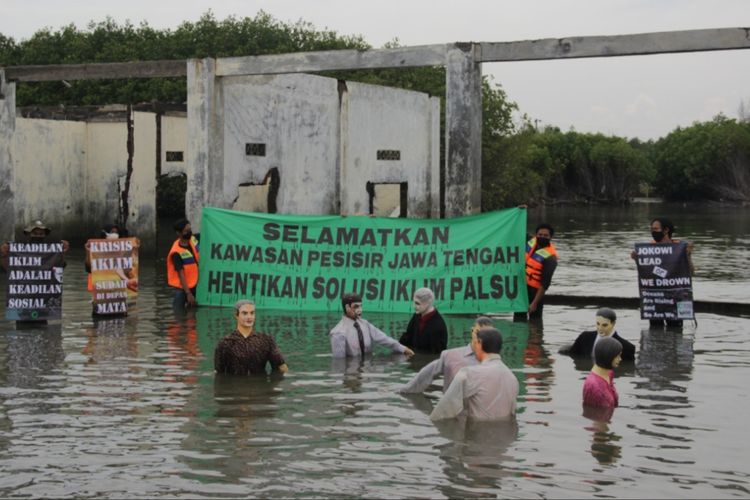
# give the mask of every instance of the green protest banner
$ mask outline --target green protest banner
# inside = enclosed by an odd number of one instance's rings
[[[202,305],[231,306],[238,299],[253,299],[259,307],[316,311],[339,310],[342,293],[357,292],[363,297],[368,311],[411,312],[413,292],[423,286],[432,288],[441,312],[448,313],[509,312],[527,310],[524,253],[526,221],[526,211],[518,208],[452,219],[429,219],[375,218],[364,216],[301,216],[239,212],[214,208],[203,208],[202,215],[200,273],[196,300]]]

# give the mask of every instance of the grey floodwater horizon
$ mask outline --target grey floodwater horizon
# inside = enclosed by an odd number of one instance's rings
[[[583,330],[593,328],[596,304],[585,307],[547,305],[543,325],[512,323],[510,314],[495,315],[504,337],[503,358],[521,382],[516,421],[510,423],[430,422],[428,414],[440,394],[440,381],[424,395],[402,397],[394,391],[431,358],[419,356],[409,361],[382,351],[364,360],[332,361],[327,332],[339,320],[339,311],[316,313],[258,310],[258,329],[274,335],[292,371],[284,377],[225,377],[213,373],[213,347],[234,326],[230,308],[199,308],[184,315],[173,313],[164,275],[164,258],[141,260],[141,285],[137,308],[126,318],[92,320],[81,250],[72,250],[66,270],[62,321],[24,329],[4,320],[0,328],[0,495],[40,497],[523,497],[747,497],[750,493],[750,474],[744,440],[749,404],[750,349],[746,341],[750,318],[700,314],[681,331],[649,330],[636,309],[618,309],[617,331],[637,346],[636,361],[618,368],[615,379],[621,402],[609,420],[582,411],[581,388],[591,362],[573,360],[556,352]],[[552,207],[528,210],[530,226],[543,219],[555,225],[561,261],[551,291],[558,294],[635,296],[635,265],[628,256],[634,241],[647,241],[650,216],[669,215],[677,225],[678,237],[695,242],[696,299],[747,302],[748,209],[735,207],[688,207],[660,204],[623,207]],[[441,310],[449,324],[449,347],[467,344],[472,318]],[[407,325],[409,315],[369,312],[365,302],[365,317],[396,337]]]

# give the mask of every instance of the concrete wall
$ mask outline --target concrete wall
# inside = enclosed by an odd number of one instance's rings
[[[0,69],[0,214],[4,214],[0,219],[0,241],[8,241],[13,239],[14,227],[14,218],[15,208],[13,190],[13,170],[11,150],[12,139],[15,131],[15,83],[5,83],[4,73]]]
[[[155,245],[157,217],[156,210],[156,161],[157,155],[156,136],[157,132],[156,123],[156,115],[153,113],[135,112],[133,116],[134,148],[132,167],[132,173],[128,183],[127,174],[121,186],[121,190],[127,190],[128,196],[128,204],[127,227],[132,234],[140,238],[142,247],[151,249]]]
[[[339,112],[337,80],[309,75],[282,75],[254,77],[229,77],[221,79],[221,91],[223,95],[223,155],[224,165],[221,193],[212,193],[212,206],[230,207],[238,197],[240,183],[262,184],[270,169],[278,167],[281,182],[277,202],[279,213],[300,214],[318,214],[337,213],[337,187],[331,180],[336,178],[338,146]],[[246,144],[265,144],[265,157],[246,153]]]
[[[367,214],[369,209],[369,195],[366,190],[366,183],[408,183],[407,217],[439,217],[439,100],[422,93],[371,85],[347,82],[346,92],[342,93],[341,132],[341,209],[342,213]],[[378,150],[391,152],[387,156],[394,157],[397,151],[399,159],[378,159]]]
[[[14,118],[11,125],[0,126],[0,180],[0,206],[13,215],[0,224],[4,240],[21,238],[24,226],[34,219],[41,219],[54,230],[53,235],[78,243],[97,234],[104,224],[118,220],[123,206],[122,192],[127,192],[128,209],[127,228],[140,238],[144,252],[154,248],[156,233],[156,194],[157,122],[155,113],[134,112],[132,116],[133,126],[133,146],[132,169],[128,176],[128,122],[74,121]],[[162,144],[185,152],[186,117],[170,117],[162,127]],[[10,113],[5,111],[0,100],[0,125],[10,123]],[[170,162],[168,170],[184,172],[185,160],[176,165]]]
[[[165,115],[161,117],[161,175],[187,174],[187,116],[175,116]],[[183,152],[183,161],[167,161],[167,152]]]
[[[85,123],[37,119],[18,118],[12,144],[13,168],[13,192],[15,203],[15,232],[17,238],[21,236],[23,228],[32,220],[40,219],[53,229],[53,238],[69,238],[86,230],[84,215],[84,200],[87,136]]]
[[[365,213],[370,209],[366,183],[409,183],[408,215],[414,217],[439,217],[439,100],[420,93],[369,85],[340,82],[334,79],[304,74],[217,77],[213,59],[188,61],[188,192],[186,198],[186,213],[195,228],[200,228],[200,211],[204,205],[228,208],[258,208],[261,189],[248,189],[242,185],[262,185],[270,169],[278,168],[280,183],[276,200],[278,213],[313,214]],[[377,160],[379,149],[400,151],[400,160]]]
[[[121,201],[120,194],[120,187],[127,169],[127,124],[123,122],[94,122],[86,124],[87,132],[87,157],[85,181],[85,197],[86,235],[96,236],[98,230],[106,223],[113,223],[118,219]]]

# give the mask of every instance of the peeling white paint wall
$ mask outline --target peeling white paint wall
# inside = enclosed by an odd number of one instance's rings
[[[127,143],[128,135],[127,122],[71,121],[17,118],[13,132],[0,135],[0,175],[3,171],[2,155],[5,147],[11,158],[11,194],[2,196],[1,202],[11,201],[14,207],[13,226],[5,240],[21,237],[23,228],[33,219],[41,219],[54,230],[53,236],[79,242],[96,235],[105,224],[115,222],[119,217],[123,191],[126,187],[128,158]],[[127,226],[131,234],[140,237],[143,250],[154,248],[156,233],[156,167],[157,143],[156,114],[146,112],[136,112],[132,114],[134,126],[134,151],[128,196],[129,208]],[[163,142],[169,147],[178,146],[185,152],[186,117],[170,117],[165,127],[162,123]],[[162,146],[162,159],[165,150]]]
[[[270,169],[277,166],[280,177],[280,188],[277,200],[278,213],[304,214],[332,213],[336,211],[337,188],[333,180],[336,175],[338,147],[338,101],[337,80],[309,75],[282,75],[254,77],[230,77],[221,79],[224,105],[223,142],[224,169],[223,178],[223,199],[213,198],[220,206],[229,207],[238,196],[238,186],[245,183],[262,184]],[[265,156],[246,154],[246,144],[264,144]]]
[[[87,132],[87,152],[85,192],[85,212],[87,228],[92,237],[96,235],[98,230],[108,223],[114,223],[119,216],[120,196],[119,180],[127,170],[127,124],[123,122],[91,122],[86,124]]]
[[[7,83],[4,76],[4,72],[0,69],[0,214],[4,214],[0,219],[0,241],[8,241],[13,239],[14,227],[15,202],[13,192],[13,169],[11,151],[12,140],[15,130],[15,83]]]
[[[87,135],[85,123],[37,119],[18,118],[12,144],[13,169],[14,173],[13,192],[15,203],[15,232],[18,237],[30,221],[40,219],[53,229],[53,238],[68,238],[72,234],[77,234],[85,226],[84,213],[84,201]]]
[[[129,186],[121,184],[121,190],[128,190],[129,213],[127,219],[127,227],[131,234],[140,238],[142,246],[150,248],[155,244],[157,218],[156,209],[156,160],[157,156],[156,141],[156,117],[155,113],[135,112],[133,116],[134,152],[132,165],[133,169]]]
[[[186,116],[176,116],[164,115],[161,119],[161,175],[167,175],[186,174],[187,162],[187,120]],[[183,157],[182,161],[167,161],[167,152],[182,152]]]
[[[200,229],[200,211],[204,205],[228,208],[257,208],[263,204],[246,196],[249,187],[261,185],[272,168],[278,168],[280,183],[276,200],[278,213],[313,214],[368,213],[370,196],[366,189],[367,183],[408,183],[408,215],[412,217],[439,217],[439,139],[440,100],[420,93],[378,86],[341,82],[336,79],[300,74],[216,77],[214,60],[207,59],[188,62],[188,192],[186,198],[186,213],[195,228]],[[399,150],[401,157],[398,161],[376,160],[377,149]]]
[[[433,136],[433,108],[436,101],[439,121],[439,100],[430,98],[427,94],[379,86],[347,82],[347,89],[342,107],[341,137],[343,146],[341,156],[341,212],[353,214],[367,214],[369,209],[369,195],[366,190],[366,183],[408,183],[407,216],[412,217],[439,217],[439,132]],[[378,159],[377,154],[379,150],[398,153],[399,159]]]

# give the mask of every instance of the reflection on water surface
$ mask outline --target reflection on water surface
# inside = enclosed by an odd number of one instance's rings
[[[144,266],[138,309],[129,318],[91,321],[81,255],[72,254],[66,274],[64,318],[61,324],[21,329],[6,321],[0,326],[0,492],[1,496],[110,497],[322,496],[433,497],[593,497],[748,497],[750,478],[745,441],[750,379],[749,319],[704,315],[680,332],[650,331],[635,311],[618,311],[618,332],[639,347],[636,362],[619,368],[615,380],[622,404],[611,415],[583,413],[580,391],[590,364],[557,354],[559,348],[593,325],[594,304],[585,309],[548,305],[543,325],[511,323],[508,315],[497,320],[505,339],[503,358],[520,379],[517,421],[489,425],[458,421],[433,424],[427,416],[441,392],[439,379],[427,394],[404,397],[393,392],[430,358],[406,359],[380,351],[365,360],[334,361],[330,358],[327,331],[339,320],[339,312],[306,314],[259,311],[258,328],[274,335],[292,370],[286,377],[216,377],[213,372],[213,346],[234,327],[230,310],[202,308],[177,317],[171,310],[171,301],[160,274],[164,262]],[[571,270],[583,265],[572,239],[561,238],[566,257],[554,287],[573,287]],[[468,343],[471,317],[447,316],[451,347]],[[367,314],[367,318],[387,332],[398,335],[408,322],[408,315]],[[598,243],[608,247],[627,236],[599,234]],[[580,232],[590,232],[594,222],[590,220]]]

